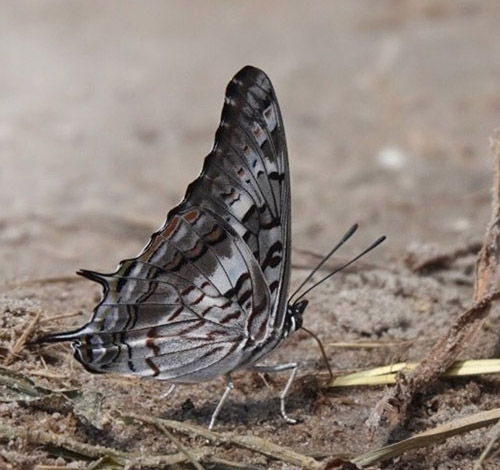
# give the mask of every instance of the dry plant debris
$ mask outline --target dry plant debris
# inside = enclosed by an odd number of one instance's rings
[[[172,441],[179,451],[173,454],[146,454],[142,452],[124,452],[106,446],[83,443],[64,435],[46,431],[41,432],[18,429],[8,425],[0,427],[0,442],[5,442],[15,439],[22,439],[28,444],[40,446],[48,450],[50,454],[72,460],[89,460],[93,462],[92,468],[163,468],[168,465],[183,464],[190,464],[197,470],[202,470],[207,467],[222,469],[246,470],[260,468],[218,458],[215,454],[215,447],[223,445],[232,445],[244,448],[292,466],[314,470],[363,468],[395,457],[411,450],[433,445],[454,436],[490,425],[500,419],[500,408],[491,410],[484,411],[437,426],[397,443],[372,450],[348,460],[335,457],[323,462],[258,437],[250,435],[240,435],[210,431],[204,427],[178,421],[134,415],[123,415],[118,418],[126,424],[140,423],[155,426]],[[1,369],[2,385],[18,391],[18,396],[9,400],[24,400],[23,395],[29,400],[60,393],[36,386],[25,376]],[[213,445],[204,445],[194,448],[187,448],[172,432],[195,437],[201,437]],[[64,392],[71,403],[79,396],[79,392]],[[53,466],[38,466],[39,469],[56,468]]]
[[[329,387],[333,388],[338,387],[345,387],[365,385],[385,385],[397,383],[397,377],[399,372],[407,373],[416,369],[420,363],[398,363],[390,365],[374,368],[337,377],[330,382]],[[447,378],[491,374],[500,374],[500,359],[484,359],[478,360],[455,361],[443,372],[442,376]]]
[[[496,167],[492,192],[492,211],[490,220],[476,266],[476,277],[473,301],[473,305],[458,317],[448,330],[442,335],[426,357],[412,373],[405,375],[401,374],[397,383],[378,403],[367,422],[368,427],[374,432],[384,430],[392,432],[404,423],[407,418],[408,410],[416,394],[424,391],[439,377],[444,373],[458,356],[472,341],[481,328],[493,305],[500,297],[498,289],[500,284],[500,134],[498,130],[492,139],[492,147],[496,160]]]
[[[28,339],[34,331],[39,321],[41,316],[41,312],[38,312],[32,320],[28,324],[21,335],[18,338],[13,346],[10,350],[5,360],[3,365],[8,366],[13,363],[16,358],[20,352],[24,347]]]
[[[454,420],[418,434],[402,441],[371,451],[352,459],[353,463],[361,467],[366,467],[376,462],[387,460],[411,450],[436,444],[453,436],[491,425],[500,419],[500,408],[476,413],[475,414]]]

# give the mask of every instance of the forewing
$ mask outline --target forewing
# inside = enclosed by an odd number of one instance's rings
[[[200,177],[189,186],[186,196],[180,207],[195,206],[209,209],[219,215],[245,240],[261,268],[270,291],[272,308],[268,322],[275,328],[280,329],[283,321],[290,274],[290,186],[287,151],[284,128],[278,103],[271,82],[265,73],[253,67],[245,67],[232,79],[227,88],[225,102],[213,149],[206,159]]]

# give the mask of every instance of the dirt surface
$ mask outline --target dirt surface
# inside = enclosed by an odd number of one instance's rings
[[[293,289],[318,259],[301,250],[324,254],[354,221],[362,228],[333,264],[356,253],[382,233],[389,241],[359,264],[311,292],[304,325],[319,334],[335,369],[345,371],[422,358],[436,338],[471,301],[475,258],[489,217],[492,164],[488,138],[500,122],[499,2],[454,1],[318,2],[238,1],[150,2],[18,1],[0,3],[0,283],[0,361],[5,362],[14,343],[38,313],[42,315],[34,335],[80,325],[89,317],[100,294],[99,287],[72,274],[80,267],[110,272],[121,259],[137,254],[197,174],[212,144],[227,81],[246,63],[260,67],[270,75],[281,103],[288,138],[292,179],[293,223]],[[175,452],[175,447],[154,427],[124,424],[117,417],[119,412],[171,418],[205,426],[224,388],[223,379],[202,386],[182,387],[164,400],[167,383],[88,374],[72,359],[69,346],[56,346],[43,350],[23,349],[8,367],[31,377],[39,385],[53,389],[81,389],[87,397],[102,397],[101,409],[91,424],[61,402],[28,404],[17,402],[0,403],[0,422],[18,430],[52,432],[82,442],[147,454]],[[303,422],[291,427],[280,418],[278,394],[287,376],[272,377],[269,389],[257,374],[243,373],[235,375],[235,390],[220,415],[216,430],[259,436],[306,454],[356,456],[376,446],[364,424],[384,388],[326,389],[326,372],[313,339],[300,331],[274,356],[275,362],[297,360],[303,364],[288,399],[289,412]],[[399,439],[473,412],[500,406],[498,377],[441,381],[421,397]],[[488,430],[481,430],[408,454],[382,465],[392,469],[471,469],[489,438]],[[0,468],[31,468],[36,464],[66,465],[64,460],[22,437],[0,442]],[[479,337],[463,357],[495,358],[500,352],[498,314],[490,316]],[[288,468],[287,464],[232,446],[213,448],[218,456],[267,468]],[[407,262],[473,245],[466,253],[423,273],[413,272]],[[332,342],[415,340],[405,345],[371,349],[339,349]],[[499,468],[500,456],[488,461],[484,468]],[[86,468],[89,462],[73,461],[71,468]],[[207,445],[199,439],[184,442],[187,446]],[[50,321],[51,317],[73,313],[77,316]]]

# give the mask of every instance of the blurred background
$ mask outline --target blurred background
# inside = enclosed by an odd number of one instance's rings
[[[135,256],[182,196],[188,183],[197,176],[218,124],[226,83],[244,65],[251,64],[264,69],[273,81],[283,113],[288,138],[292,178],[293,220],[293,246],[324,253],[352,223],[359,222],[362,229],[345,253],[355,252],[382,232],[390,238],[377,256],[390,262],[415,243],[448,246],[464,240],[481,238],[489,216],[489,192],[493,165],[488,138],[500,122],[499,2],[468,1],[269,1],[110,1],[90,2],[82,0],[22,1],[0,2],[0,280],[68,275],[81,267],[110,271],[121,258]]]

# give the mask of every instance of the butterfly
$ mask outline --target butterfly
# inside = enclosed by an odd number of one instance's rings
[[[90,372],[99,373],[113,372],[154,378],[176,384],[198,383],[225,376],[226,388],[210,420],[210,430],[233,386],[231,375],[237,369],[249,369],[260,372],[290,371],[289,379],[280,396],[281,415],[288,423],[296,422],[285,412],[285,399],[299,366],[296,362],[274,365],[259,364],[302,325],[302,316],[308,300],[287,301],[290,275],[291,218],[289,165],[283,120],[271,81],[263,71],[247,65],[236,74],[227,86],[222,114],[212,150],[205,159],[201,173],[188,187],[184,199],[169,212],[165,222],[137,257],[121,261],[114,272],[106,274],[82,269],[79,274],[102,285],[103,293],[90,321],[77,330],[54,334],[40,339],[38,343],[71,341],[76,359]]]

